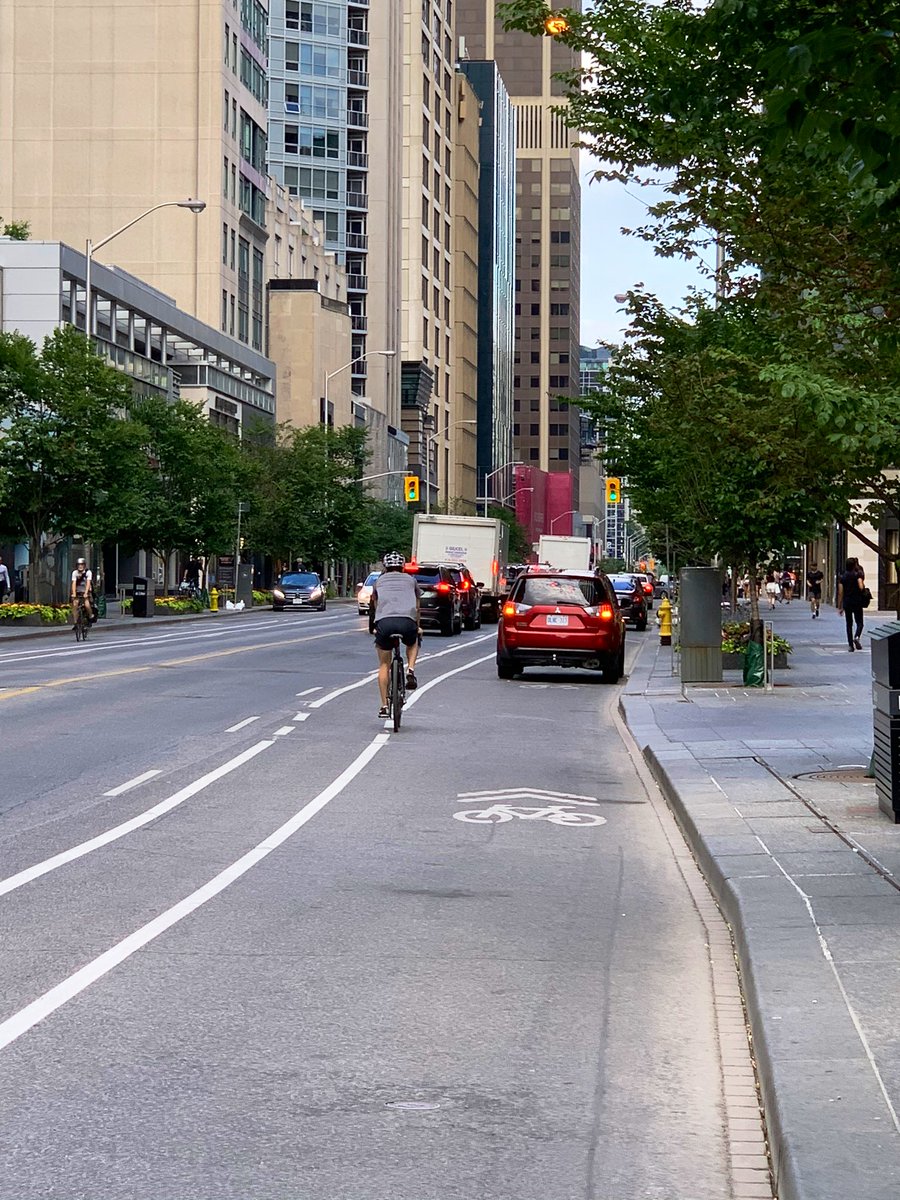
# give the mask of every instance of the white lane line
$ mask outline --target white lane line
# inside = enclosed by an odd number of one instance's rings
[[[299,698],[315,693],[322,690],[322,686],[315,686],[306,689],[295,695]]]
[[[103,793],[104,797],[116,797],[136,787],[161,773],[161,769],[151,769],[125,783],[118,786]]]
[[[230,733],[239,731],[254,722],[260,719],[259,715],[248,717],[228,728],[224,731]]]
[[[189,784],[161,802],[133,818],[116,826],[97,836],[55,855],[0,881],[0,896],[7,894],[44,875],[119,839],[175,808],[213,783],[238,768],[276,743],[268,739],[257,743],[212,771]]]
[[[303,722],[307,720],[311,714],[308,712],[298,712],[293,718],[293,722]]]
[[[0,1024],[0,1051],[6,1047],[145,946],[223,891],[285,842],[346,788],[375,756],[389,738],[380,733],[333,782],[265,839],[201,887],[94,959]]]
[[[470,669],[475,666],[492,660],[496,657],[494,652],[488,655],[465,664],[434,678],[426,683],[419,685],[410,698],[406,701],[405,708],[411,707],[426,693],[432,688],[449,678]]]
[[[293,731],[295,727],[292,725],[288,725],[278,728],[280,729],[275,730],[273,736],[285,736]]]
[[[377,678],[377,669],[356,682],[337,689],[309,703],[309,709],[317,709],[346,693],[365,686]],[[448,654],[457,652],[495,637],[493,633],[455,645],[440,652],[419,655],[418,661],[423,662],[442,657]]]

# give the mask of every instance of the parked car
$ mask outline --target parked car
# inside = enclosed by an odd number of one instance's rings
[[[326,592],[325,583],[317,573],[304,571],[287,573],[281,576],[273,589],[273,610],[281,612],[288,608],[311,608],[320,611],[326,611]]]
[[[357,585],[357,602],[359,615],[368,615],[373,586],[382,572],[376,571],[369,574],[363,583]]]
[[[464,564],[449,562],[447,564],[456,587],[460,595],[462,618],[465,629],[472,630],[481,628],[481,589],[469,570]]]
[[[461,633],[463,621],[460,596],[449,567],[440,564],[408,563],[405,570],[414,576],[421,590],[420,613],[420,623],[424,631],[435,629],[445,636]]]
[[[654,579],[653,590],[654,599],[659,600],[663,598],[671,599],[672,595],[671,589],[670,578],[668,575],[662,575]]]
[[[633,622],[638,632],[646,629],[648,621],[648,616],[646,596],[644,590],[639,581],[627,577],[617,576],[610,579],[616,593],[620,612],[625,620]]]
[[[548,571],[524,573],[517,578],[502,609],[497,641],[497,672],[500,679],[512,679],[528,666],[581,667],[601,671],[604,682],[615,683],[624,674],[625,626],[616,593],[608,577],[600,573]]]
[[[640,582],[646,596],[648,610],[652,610],[653,606],[654,592],[654,580],[653,576],[647,573],[632,573],[632,577]]]

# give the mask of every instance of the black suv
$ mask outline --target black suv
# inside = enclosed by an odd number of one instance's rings
[[[420,623],[423,629],[437,629],[442,635],[447,636],[460,633],[462,629],[462,617],[461,596],[449,567],[440,564],[410,563],[404,569],[415,578],[421,591],[420,612]]]
[[[475,630],[481,628],[481,592],[469,569],[464,564],[456,563],[446,563],[460,596],[461,611],[464,627],[468,630]]]
[[[647,600],[645,591],[640,581],[630,576],[615,575],[610,578],[617,597],[621,614],[624,619],[633,623],[638,631],[644,631],[647,627],[648,621]]]

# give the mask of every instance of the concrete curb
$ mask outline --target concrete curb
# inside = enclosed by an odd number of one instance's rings
[[[685,745],[669,740],[657,724],[649,701],[636,690],[648,681],[652,664],[633,673],[618,707],[672,810],[734,934],[739,957],[780,1200],[895,1200],[900,1193],[900,1142],[838,978],[827,958],[803,896],[776,866],[751,827]],[[860,869],[854,851],[835,840],[834,855],[846,854],[846,870]]]

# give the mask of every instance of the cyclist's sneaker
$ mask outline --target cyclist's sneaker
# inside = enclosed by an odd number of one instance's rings
[[[379,710],[378,715],[379,719],[386,719],[389,717],[390,713],[388,706],[381,706]]]
[[[406,678],[406,686],[407,690],[411,691],[416,689],[418,685],[417,679],[415,673],[412,671],[408,671]]]

